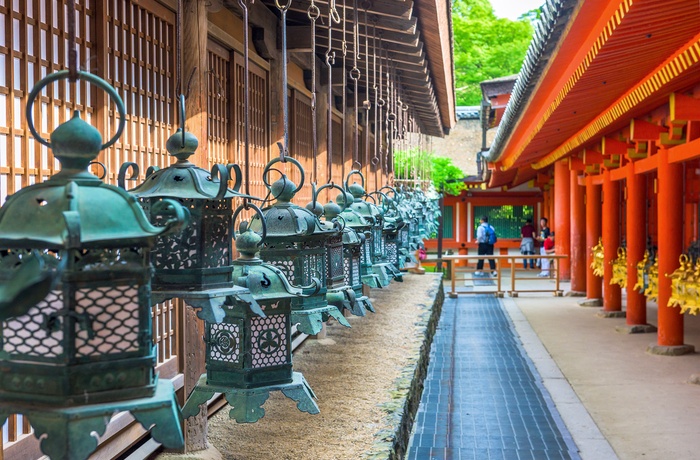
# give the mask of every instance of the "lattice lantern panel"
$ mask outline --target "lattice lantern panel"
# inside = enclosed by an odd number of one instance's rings
[[[153,371],[155,360],[149,326],[151,313],[148,298],[149,265],[143,261],[148,251],[135,248],[113,249],[71,250],[68,256],[71,262],[63,273],[62,282],[41,301],[22,315],[0,322],[0,367],[5,369],[0,378],[0,396],[29,401],[39,401],[64,406],[88,399],[95,403],[113,399],[112,392],[118,391],[121,397],[145,397],[151,394],[155,383]],[[59,263],[48,253],[43,256],[52,267]],[[5,251],[4,259],[17,257],[12,251]],[[89,278],[78,274],[83,271],[89,272]]]
[[[326,245],[328,257],[327,258],[328,263],[327,270],[327,279],[329,288],[337,288],[346,285],[345,280],[345,272],[343,260],[343,248],[342,233],[339,234],[328,239]]]
[[[179,199],[178,201],[189,210],[191,216],[188,225],[181,234],[159,238],[152,252],[152,259],[155,270],[152,285],[154,290],[182,289],[187,290],[195,290],[212,289],[230,286],[232,257],[231,226],[232,204],[231,200],[207,200]],[[153,224],[158,226],[164,225],[166,217],[151,215],[150,209],[157,199],[143,199],[142,207]]]
[[[261,317],[251,312],[245,303],[239,303],[225,307],[226,317],[221,324],[206,323],[207,330],[205,338],[207,345],[207,384],[212,385],[232,386],[236,388],[250,388],[288,382],[292,380],[291,327],[290,315],[291,311],[290,297],[282,299],[266,299],[257,301],[267,316]]]

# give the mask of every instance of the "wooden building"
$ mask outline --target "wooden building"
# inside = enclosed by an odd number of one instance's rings
[[[147,166],[167,166],[171,161],[165,149],[165,140],[178,128],[177,94],[187,93],[186,128],[200,140],[195,162],[206,169],[213,163],[237,163],[245,169],[245,128],[249,129],[250,151],[247,180],[251,194],[264,198],[267,192],[261,176],[265,164],[280,152],[276,144],[284,139],[283,99],[289,101],[289,154],[301,162],[310,180],[322,184],[332,180],[340,184],[351,169],[358,168],[366,175],[368,192],[392,182],[391,149],[408,148],[406,131],[441,137],[455,124],[450,16],[448,3],[432,0],[377,0],[366,2],[293,0],[286,2],[287,36],[279,36],[281,12],[274,1],[241,2],[248,8],[248,86],[245,82],[245,25],[242,7],[233,0],[75,0],[76,36],[80,68],[100,76],[115,87],[127,106],[126,128],[120,140],[102,154],[94,170],[114,184],[121,164],[127,160],[140,164],[143,178]],[[0,203],[22,187],[47,179],[58,167],[49,150],[32,140],[23,113],[32,86],[49,73],[66,68],[69,0],[0,0]],[[185,327],[197,318],[179,302],[153,305],[154,341],[157,345],[160,377],[173,380],[182,403],[203,370],[202,328]],[[116,116],[105,95],[89,86],[59,83],[48,87],[35,105],[34,117],[37,130],[45,137],[77,109],[89,115],[85,117],[107,138],[116,127]],[[0,459],[25,460],[41,457],[27,420],[12,416],[0,436]],[[128,416],[116,417],[109,427],[94,458],[114,458],[147,434]],[[288,84],[283,87],[282,43],[285,37],[289,53]],[[201,431],[185,429],[189,449],[202,445]],[[308,185],[296,196],[299,204],[310,202],[311,190]],[[250,99],[249,124],[244,125],[244,94]],[[329,6],[340,22],[333,22],[329,40]],[[317,7],[314,50],[311,23]],[[396,121],[387,129],[387,115],[392,114]],[[328,132],[332,137],[331,153],[327,147]]]
[[[543,210],[556,234],[556,252],[571,255],[562,266],[562,276],[571,279],[572,290],[586,293],[590,305],[601,299],[604,316],[626,316],[625,332],[650,332],[656,334],[648,351],[661,354],[680,354],[692,351],[693,346],[684,343],[684,317],[673,297],[671,274],[680,267],[679,257],[698,237],[700,125],[700,7],[695,0],[656,1],[652,0],[548,0],[546,9],[487,157],[493,180],[512,188],[533,179],[543,190]],[[658,265],[658,329],[647,324],[646,296],[637,288],[637,264],[642,261],[646,249],[656,254]],[[618,247],[626,247],[626,307],[624,312],[620,285],[611,284]],[[601,238],[604,251],[604,278],[593,276],[590,250]],[[681,278],[682,283],[693,281]]]

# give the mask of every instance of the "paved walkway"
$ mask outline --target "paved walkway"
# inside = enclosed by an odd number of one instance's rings
[[[413,460],[442,459],[448,460],[481,459],[579,459],[578,450],[560,417],[532,362],[525,352],[502,302],[490,294],[446,299],[431,351],[431,360],[409,450],[406,459]]]

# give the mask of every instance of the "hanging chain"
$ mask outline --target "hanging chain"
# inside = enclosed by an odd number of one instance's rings
[[[289,112],[287,91],[288,79],[287,34],[286,14],[291,5],[291,0],[287,0],[287,3],[283,4],[278,0],[274,1],[281,14],[282,54],[282,82],[283,120],[284,132],[283,145],[279,145],[280,149],[280,157],[282,162],[286,162],[286,157],[290,155],[288,146],[289,140]]]
[[[333,146],[332,133],[332,120],[333,95],[332,80],[332,67],[335,62],[335,53],[332,48],[332,40],[333,22],[339,23],[340,19],[336,6],[335,0],[331,0],[329,4],[328,40],[328,46],[326,52],[326,64],[328,68],[328,91],[327,136],[327,178],[332,182],[332,150]]]
[[[359,54],[358,43],[359,45],[359,30],[357,0],[353,0],[353,67],[350,72],[350,76],[353,81],[354,87],[354,134],[353,157],[353,169],[356,163],[361,165],[359,158],[359,113],[358,82],[361,76],[361,73],[357,66]]]
[[[376,36],[376,24],[373,24],[372,44],[373,76],[373,86],[375,106],[374,115],[374,131],[375,135],[374,144],[374,156],[371,163],[375,166],[375,170],[380,161],[378,155],[379,145],[381,141],[381,128],[378,124],[378,105],[377,82]]]
[[[347,85],[346,60],[347,52],[346,27],[347,22],[346,7],[345,0],[342,0],[343,13],[342,24],[342,90],[341,92],[342,96],[341,106],[342,104],[343,126],[345,126],[346,117],[347,99],[346,95]],[[344,129],[341,138],[342,142],[341,151],[342,173],[342,177],[345,177],[346,172],[345,168],[346,150],[346,138]]]
[[[366,99],[363,102],[363,107],[365,110],[365,128],[364,132],[365,138],[365,149],[364,151],[365,159],[369,157],[370,145],[370,109],[371,107],[369,99],[370,94],[369,93],[370,88],[369,81],[369,46],[367,13],[369,6],[369,1],[363,1],[364,21],[365,43],[365,95]]]
[[[75,22],[76,10],[75,0],[68,0],[67,5],[68,25],[67,23],[68,43],[68,59],[69,81],[73,83],[77,82],[78,76],[77,54],[76,33],[76,26]]]
[[[318,147],[317,124],[317,108],[316,73],[316,22],[320,15],[320,10],[316,5],[314,0],[312,0],[306,14],[311,21],[311,65],[312,75],[311,102],[312,134],[312,155],[314,164],[313,173],[313,182],[317,181],[317,163]]]
[[[250,87],[249,82],[249,15],[248,6],[245,0],[237,0],[243,12],[244,28],[244,113],[243,117],[244,139],[245,181],[245,194],[250,196],[250,146],[249,133],[250,129],[249,124],[250,99],[249,92]],[[246,197],[243,202],[246,210],[248,210],[248,200]]]

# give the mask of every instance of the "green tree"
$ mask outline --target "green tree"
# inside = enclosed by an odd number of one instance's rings
[[[536,9],[523,15],[516,22],[503,18],[496,18],[489,0],[455,0],[452,7],[454,39],[454,52],[457,105],[479,105],[481,98],[479,82],[518,73],[520,69],[532,36],[532,20],[538,16]]]
[[[452,159],[444,157],[435,156],[428,152],[416,148],[406,151],[398,151],[394,152],[394,172],[396,180],[430,179],[436,190],[444,190],[445,193],[453,195],[459,195],[462,190],[466,189],[466,186],[462,180],[465,176],[462,170],[453,164]]]

